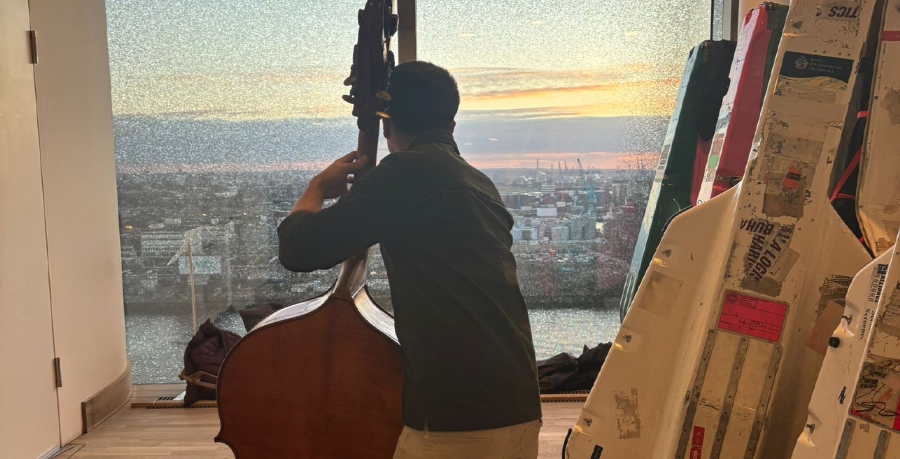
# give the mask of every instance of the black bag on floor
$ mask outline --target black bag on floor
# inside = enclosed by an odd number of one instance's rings
[[[590,390],[594,383],[611,348],[611,343],[605,343],[592,348],[585,346],[581,355],[577,358],[567,353],[563,353],[542,361],[538,361],[538,376],[541,394],[547,394],[581,390]]]
[[[200,327],[187,346],[184,357],[185,368],[178,377],[188,383],[184,400],[184,405],[189,406],[200,400],[216,400],[216,383],[220,368],[228,352],[237,342],[241,337],[232,332],[219,329],[208,320],[200,326]]]

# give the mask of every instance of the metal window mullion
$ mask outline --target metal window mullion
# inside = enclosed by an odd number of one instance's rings
[[[723,0],[722,29],[722,38],[728,40],[736,41],[738,36],[739,26],[739,20],[741,15],[740,0]]]
[[[398,59],[398,63],[412,61],[417,59],[417,39],[416,16],[416,0],[397,0],[397,13],[399,17],[399,25],[397,34],[399,51]]]

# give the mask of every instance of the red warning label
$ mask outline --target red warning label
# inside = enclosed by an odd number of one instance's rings
[[[694,426],[692,434],[691,448],[690,452],[689,459],[701,459],[702,453],[702,449],[704,438],[705,432],[705,428],[698,426]]]
[[[780,341],[787,309],[786,304],[771,301],[754,297],[731,291],[726,291],[718,326],[719,329],[736,333],[772,342]]]

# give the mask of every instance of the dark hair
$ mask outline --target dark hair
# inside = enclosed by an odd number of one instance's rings
[[[449,128],[458,110],[460,99],[458,88],[455,80],[448,71],[431,63],[420,61],[411,61],[396,66],[391,76],[388,91],[391,97],[388,109],[394,127],[409,134],[417,134],[432,129],[442,129]]]

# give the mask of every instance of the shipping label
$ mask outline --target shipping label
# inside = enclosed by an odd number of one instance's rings
[[[788,308],[787,304],[751,296],[735,291],[726,291],[718,324],[718,329],[735,333],[769,342],[776,343],[781,340],[783,328]]]

